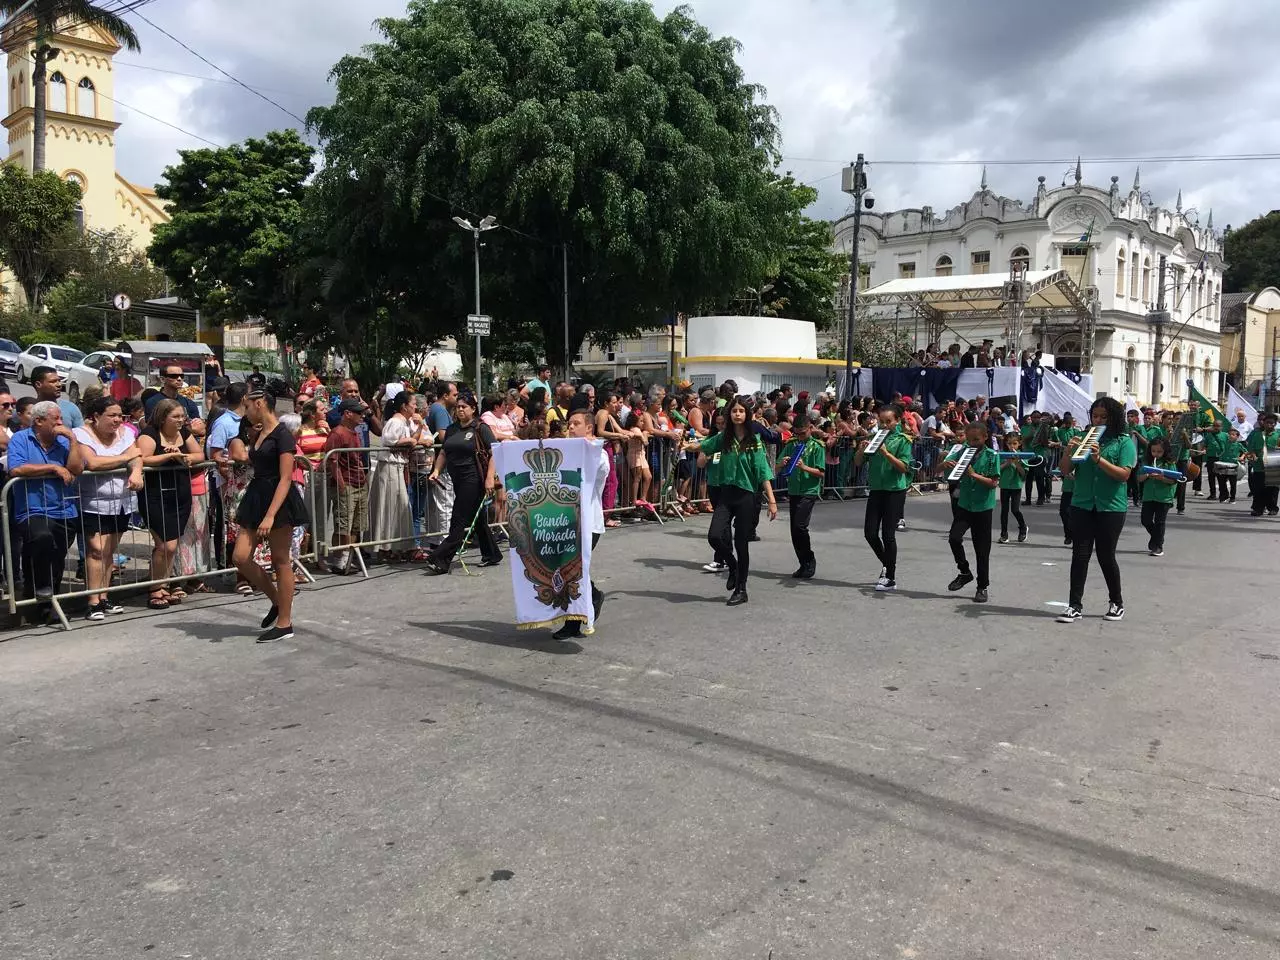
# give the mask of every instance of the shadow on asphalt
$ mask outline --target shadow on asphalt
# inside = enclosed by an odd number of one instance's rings
[[[488,621],[458,621],[443,623],[409,623],[408,626],[466,641],[513,649],[522,649],[560,655],[575,655],[582,652],[582,646],[574,641],[559,641],[552,639],[551,632],[546,630],[528,631],[519,631],[510,622]]]

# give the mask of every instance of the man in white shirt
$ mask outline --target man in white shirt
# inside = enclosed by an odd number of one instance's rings
[[[595,549],[606,528],[602,502],[603,489],[610,473],[609,456],[601,445],[596,447],[595,476],[590,501],[581,508],[589,514],[592,537],[592,565],[595,561]],[[594,439],[591,412],[584,408],[576,408],[568,415],[567,430],[569,438]],[[581,636],[581,623],[577,621],[568,621],[551,636],[558,640],[567,640]],[[599,620],[604,602],[603,592],[597,587],[594,576],[590,581],[593,610],[593,624]]]

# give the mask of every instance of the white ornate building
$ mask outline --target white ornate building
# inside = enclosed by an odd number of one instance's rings
[[[859,244],[860,288],[874,314],[900,320],[908,331],[919,318],[916,346],[980,343],[985,337],[1016,351],[1036,347],[1053,356],[1058,367],[1092,371],[1096,392],[1170,404],[1186,400],[1188,377],[1211,399],[1219,394],[1220,318],[1218,304],[1224,267],[1222,237],[1214,231],[1211,211],[1202,227],[1198,213],[1182,209],[1181,192],[1173,210],[1157,207],[1142,190],[1137,172],[1131,189],[1123,194],[1114,175],[1108,190],[1084,184],[1079,162],[1072,182],[1050,189],[1042,176],[1030,205],[989,191],[985,169],[978,192],[938,218],[930,207],[863,213]],[[1157,304],[1161,256],[1166,258],[1165,305],[1170,314],[1161,369],[1162,396],[1152,398],[1154,334],[1146,316]],[[1025,297],[1019,307],[991,274],[1010,280],[1021,266],[1031,286],[1052,287],[1057,296]],[[836,249],[849,256],[853,219],[851,213],[835,224]],[[973,275],[972,287],[986,286],[990,293],[979,296],[966,288],[962,275]],[[949,297],[946,311],[929,306]],[[961,309],[965,297],[972,297],[974,309]]]

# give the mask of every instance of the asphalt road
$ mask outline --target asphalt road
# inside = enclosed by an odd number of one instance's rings
[[[1274,606],[1280,524],[1198,501],[1172,522],[1165,558],[1150,559],[1135,515],[1122,541],[1128,620],[1109,624],[1095,567],[1082,624],[1052,623],[1066,590],[1067,558],[1052,509],[1031,508],[1032,542],[996,548],[991,603],[981,607],[944,589],[954,570],[943,539],[945,500],[910,500],[897,595],[871,593],[877,566],[860,540],[862,504],[821,506],[815,515],[818,580],[796,584],[785,524],[763,524],[749,606],[729,610],[720,581],[697,570],[708,557],[701,523],[609,532],[595,558],[609,600],[598,633],[573,646],[514,631],[507,570],[430,580],[415,572],[381,572],[372,582],[328,581],[303,592],[296,641],[266,648],[250,642],[265,604],[221,597],[167,614],[0,642],[1,957],[10,958],[565,958],[993,958],[1273,958],[1280,954],[1280,714],[1275,708],[1280,656]]]

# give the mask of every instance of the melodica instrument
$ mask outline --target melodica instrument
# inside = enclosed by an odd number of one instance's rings
[[[1032,451],[1002,451],[997,454],[1002,460],[1013,459],[1027,462],[1027,466],[1036,467],[1043,463],[1043,457]]]
[[[948,481],[959,481],[963,478],[977,454],[982,447],[966,446],[962,452],[948,475]]]
[[[1187,483],[1188,477],[1180,471],[1162,468],[1157,467],[1153,465],[1141,465],[1140,472],[1145,475],[1152,475],[1180,483]]]
[[[864,450],[864,455],[869,456],[875,454],[881,447],[892,430],[885,428],[877,428],[872,434]]]
[[[794,473],[803,457],[808,444],[807,440],[801,443],[789,458],[783,467],[780,473],[780,477],[784,479],[789,478]]]
[[[1070,462],[1077,463],[1082,462],[1089,458],[1091,452],[1088,447],[1094,443],[1100,443],[1106,429],[1104,425],[1091,426],[1082,436],[1079,444],[1072,453]]]

